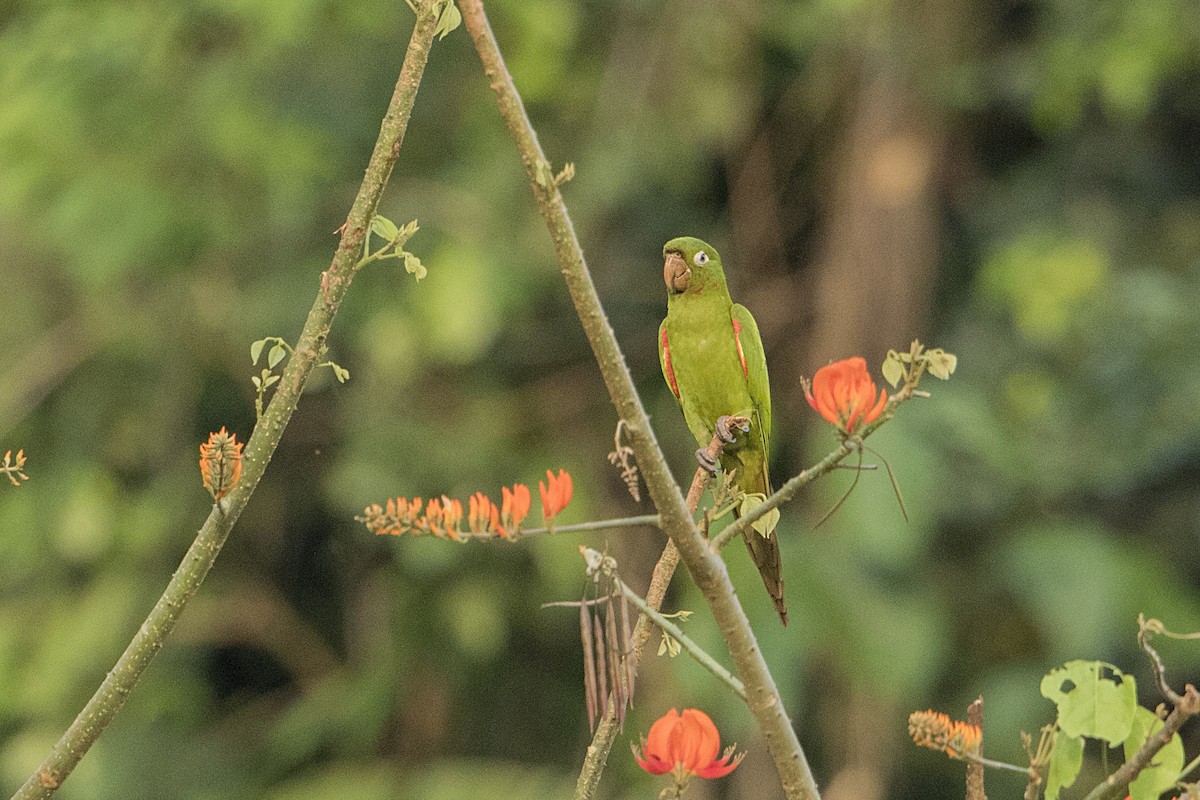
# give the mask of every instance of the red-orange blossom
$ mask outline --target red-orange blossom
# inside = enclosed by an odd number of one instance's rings
[[[868,372],[865,359],[856,356],[828,364],[817,371],[810,385],[805,385],[805,396],[810,405],[845,434],[853,434],[856,429],[876,420],[882,412],[887,400],[887,392],[880,391],[876,400],[876,387]]]
[[[684,709],[681,714],[673,708],[651,725],[648,736],[643,738],[641,752],[635,746],[634,755],[640,767],[655,775],[674,772],[677,783],[683,784],[692,776],[708,779],[723,777],[733,771],[738,766],[744,754],[733,755],[734,746],[727,747],[721,759],[717,758],[720,747],[718,730],[709,716],[698,709]]]

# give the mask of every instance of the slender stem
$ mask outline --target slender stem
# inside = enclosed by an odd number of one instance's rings
[[[619,589],[641,612],[647,615],[652,622],[667,634],[676,640],[689,655],[727,685],[744,701],[748,700],[745,688],[742,682],[686,635],[676,624],[656,610],[619,579],[614,578]]]
[[[327,334],[350,282],[367,229],[396,160],[429,53],[437,21],[433,3],[425,3],[417,17],[399,77],[364,178],[350,212],[330,268],[323,274],[321,287],[272,401],[247,442],[240,484],[211,511],[168,586],[99,688],[30,778],[13,796],[13,800],[51,797],[119,711],[203,581],[267,467],[310,374],[324,352]]]
[[[1023,774],[1028,774],[1029,768],[1013,764],[975,756],[968,756],[965,758],[969,766],[973,764],[1016,772]]]
[[[544,180],[549,166],[491,30],[481,0],[459,0],[464,23],[481,58],[486,76],[497,98],[501,114],[517,146],[536,201],[553,239],[558,264],[618,415],[626,421],[632,446],[652,500],[662,516],[663,527],[708,603],[748,694],[748,703],[777,768],[786,797],[813,800],[819,797],[816,783],[750,625],[720,555],[712,552],[697,527],[659,446],[593,282],[557,183]]]
[[[532,536],[548,534],[587,532],[634,527],[661,527],[661,520],[658,514],[602,520],[566,525],[557,525],[552,528],[546,527],[523,529],[509,537],[513,542]],[[477,539],[493,540],[502,538],[497,532],[465,532],[457,534],[462,540]]]
[[[1177,778],[1177,782],[1183,782],[1188,775],[1200,765],[1200,754],[1182,769]]]

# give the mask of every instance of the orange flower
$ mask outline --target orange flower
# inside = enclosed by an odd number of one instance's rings
[[[507,538],[507,532],[500,526],[499,511],[493,502],[481,492],[477,492],[469,498],[469,511],[468,522],[470,531],[483,533],[494,531]]]
[[[806,399],[822,416],[845,434],[853,434],[856,429],[877,419],[882,412],[887,400],[886,392],[880,391],[876,400],[876,387],[868,372],[865,359],[856,356],[826,365],[817,371],[810,385],[806,383],[804,387]]]
[[[220,499],[237,485],[242,471],[242,454],[243,444],[236,441],[236,435],[228,433],[224,425],[219,432],[211,433],[207,442],[199,446],[201,458],[199,462],[204,487],[209,491],[215,501]]]
[[[982,737],[982,731],[978,726],[950,719],[946,714],[929,710],[914,712],[909,717],[909,733],[916,745],[944,751],[949,757],[961,759],[966,755],[975,755],[979,753]]]
[[[531,492],[526,485],[518,483],[513,486],[511,490],[507,487],[502,487],[502,505],[501,516],[502,524],[509,529],[515,531],[528,514],[531,506]]]
[[[719,760],[719,733],[710,716],[696,709],[686,709],[680,714],[673,708],[654,722],[647,737],[642,738],[641,752],[634,746],[634,754],[639,766],[652,774],[674,773],[677,784],[682,785],[693,775],[705,779],[720,778],[736,769],[745,754],[732,755],[736,746],[727,747]]]
[[[461,521],[463,516],[463,510],[461,502],[456,499],[451,499],[443,495],[442,498],[442,518],[445,528],[446,534],[452,539],[456,541],[460,540],[459,534]]]
[[[564,469],[560,469],[557,477],[547,469],[547,483],[539,482],[539,487],[544,519],[549,520],[558,515],[570,502],[573,491],[573,484],[570,474]]]

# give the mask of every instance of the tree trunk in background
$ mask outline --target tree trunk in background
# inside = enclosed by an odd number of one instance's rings
[[[873,368],[879,366],[888,348],[899,348],[915,337],[923,336],[939,251],[939,214],[933,179],[943,146],[943,137],[913,93],[885,74],[867,78],[857,100],[845,134],[845,147],[833,169],[825,232],[811,288],[812,325],[806,340],[803,361],[808,374],[829,360],[862,354]]]

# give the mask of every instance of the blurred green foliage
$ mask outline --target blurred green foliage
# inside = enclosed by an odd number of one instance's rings
[[[753,143],[768,142],[768,171],[759,188],[778,202],[786,274],[802,289],[816,268],[850,102],[866,76],[884,73],[917,90],[950,143],[939,169],[937,279],[924,331],[903,332],[960,355],[958,373],[871,440],[897,471],[912,519],[904,524],[883,473],[864,473],[853,496],[822,529],[810,529],[852,478],[839,472],[785,511],[780,527],[793,625],[780,629],[749,561],[735,545],[727,560],[823,786],[866,757],[884,797],[961,797],[960,769],[905,743],[907,711],[928,706],[957,715],[980,692],[987,699],[987,754],[1019,761],[1019,735],[1054,718],[1037,685],[1046,671],[1074,658],[1107,660],[1138,676],[1145,706],[1158,702],[1133,636],[1139,610],[1178,630],[1200,630],[1200,199],[1200,7],[1190,0],[950,2],[947,26],[925,26],[911,4],[769,0],[746,4],[496,0],[488,4],[499,40],[550,158],[579,170],[564,190],[608,313],[681,481],[691,474],[693,444],[659,376],[654,337],[664,306],[659,276],[661,242],[689,232],[716,242],[731,265],[732,291],[759,316],[773,373],[811,372],[836,352],[784,370],[805,330],[805,292],[760,310],[752,289],[777,277],[743,237],[731,188]],[[330,357],[352,373],[346,386],[318,371],[264,480],[208,582],[121,715],[58,795],[70,798],[423,798],[564,796],[588,743],[574,615],[541,603],[580,597],[585,585],[575,537],[543,538],[511,547],[371,539],[352,516],[390,495],[465,496],[567,467],[577,496],[564,522],[641,513],[606,460],[616,419],[555,267],[550,245],[468,39],[460,30],[436,45],[382,214],[422,224],[409,246],[430,270],[419,286],[395,263],[374,264],[359,276],[330,338]],[[196,469],[197,444],[224,424],[245,439],[255,419],[248,344],[271,334],[295,338],[329,258],[398,70],[412,15],[399,0],[186,3],[15,0],[0,8],[0,450],[25,448],[29,483],[0,489],[0,785],[19,785],[92,692],[159,593],[209,506]],[[627,738],[672,706],[702,706],[752,754],[724,788],[728,796],[769,796],[773,773],[748,713],[683,656],[648,660]],[[789,385],[775,383],[777,482],[836,443]],[[637,530],[606,537],[631,583],[642,581],[662,542]],[[609,797],[644,796],[656,789],[617,742],[604,786]],[[1177,684],[1200,666],[1196,647],[1162,646]],[[719,655],[719,635],[704,612],[684,628]],[[669,605],[702,610],[703,601],[679,575]],[[995,776],[993,797],[1019,793],[1019,777]]]

